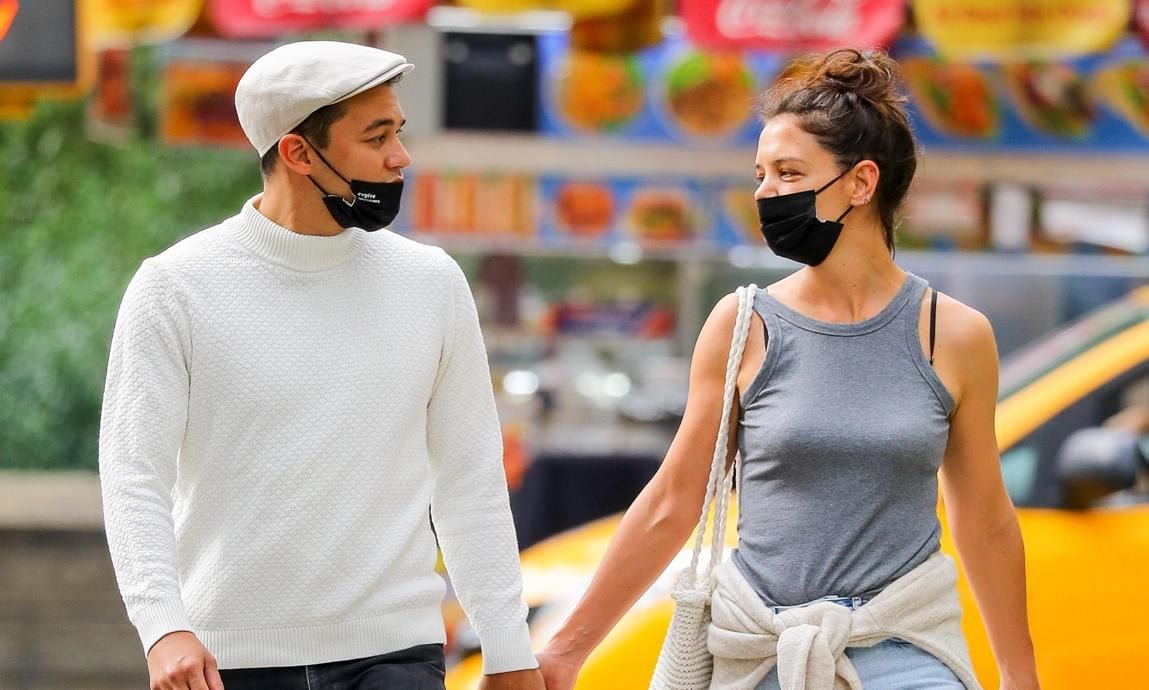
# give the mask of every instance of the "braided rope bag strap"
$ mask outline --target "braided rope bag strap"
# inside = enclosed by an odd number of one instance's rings
[[[732,473],[727,470],[727,455],[730,419],[737,377],[751,320],[756,285],[738,288],[739,306],[726,369],[722,413],[704,503],[696,532],[691,562],[677,577],[672,592],[675,608],[650,685],[650,690],[703,690],[710,687],[714,659],[707,648],[708,627],[711,619],[710,604],[713,587],[713,570],[722,559],[727,511]],[[700,557],[712,507],[714,517],[709,558],[700,570]]]

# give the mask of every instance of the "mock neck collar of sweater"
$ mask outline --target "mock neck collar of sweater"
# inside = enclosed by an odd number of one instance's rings
[[[317,272],[335,268],[349,261],[359,250],[366,232],[357,228],[349,228],[334,236],[305,235],[279,225],[262,214],[255,205],[261,197],[257,195],[244,204],[235,227],[235,238],[245,247],[258,256],[271,263],[294,270],[306,272]]]

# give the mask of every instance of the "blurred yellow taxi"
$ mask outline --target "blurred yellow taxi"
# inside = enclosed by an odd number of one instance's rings
[[[1149,687],[1149,674],[1144,665],[1149,649],[1149,543],[1149,299],[1147,286],[1033,345],[1003,365],[996,429],[1005,480],[1017,508],[1026,548],[1029,610],[1042,685],[1045,690],[1100,688],[1113,690]],[[556,536],[522,553],[525,595],[531,608],[531,627],[536,646],[542,646],[575,603],[605,551],[619,519],[616,515]],[[672,578],[690,558],[682,553],[594,653],[582,671],[576,690],[625,690],[646,688],[673,608],[669,593]],[[979,678],[985,688],[998,687],[997,672],[979,613],[964,579],[959,584],[965,631]],[[447,675],[447,690],[477,689],[482,667],[476,654],[455,665]],[[737,537],[733,518],[726,539],[733,546]],[[953,543],[945,534],[942,549],[954,555]]]

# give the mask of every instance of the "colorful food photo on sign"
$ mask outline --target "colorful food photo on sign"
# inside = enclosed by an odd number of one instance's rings
[[[1029,126],[1040,132],[1059,137],[1081,138],[1090,135],[1096,115],[1085,77],[1071,65],[1060,63],[1018,63],[1001,66],[1004,81],[1014,107]]]
[[[613,225],[615,214],[615,203],[614,192],[607,183],[594,181],[567,181],[559,183],[554,193],[550,209],[555,226],[564,234],[573,238],[597,238],[607,233]]]
[[[611,133],[624,130],[634,123],[644,109],[644,96],[642,71],[634,56],[626,54],[613,54],[572,51],[559,65],[551,79],[552,98],[557,112],[564,122],[574,129],[586,133]]]
[[[1000,121],[998,102],[986,73],[979,67],[967,64],[947,62],[935,57],[916,56],[902,59],[901,63],[904,79],[910,93],[912,105],[925,124],[944,135],[972,139],[990,139],[997,135]]]
[[[536,186],[534,180],[528,176],[429,171],[421,171],[408,179],[409,198],[401,206],[402,227],[419,233],[482,236],[489,239],[506,238],[532,238],[535,226]]]
[[[694,235],[697,222],[697,206],[687,189],[675,186],[648,186],[635,189],[631,195],[625,216],[626,229],[631,238],[643,244],[652,245],[677,244],[687,241]]]
[[[663,76],[661,92],[658,96],[660,116],[669,123],[670,129],[690,137],[711,138],[725,138],[742,130],[753,120],[755,91],[754,74],[740,53],[711,53],[690,49],[670,58]]]
[[[1102,67],[1094,76],[1094,88],[1101,102],[1130,125],[1144,137],[1149,138],[1149,59],[1129,59]]]

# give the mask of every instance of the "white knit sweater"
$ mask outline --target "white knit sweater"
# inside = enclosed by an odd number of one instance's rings
[[[437,536],[456,591],[480,639],[487,674],[534,667],[502,463],[501,441],[487,361],[474,304],[463,273],[445,253],[385,231],[348,230],[335,237],[301,236],[260,215],[257,196],[239,215],[190,237],[143,264],[127,289],[113,336],[100,435],[100,461],[107,535],[123,599],[146,650],[169,631],[190,630],[216,655],[222,668],[302,665],[365,657],[446,639],[440,609],[445,584],[435,572]]]

